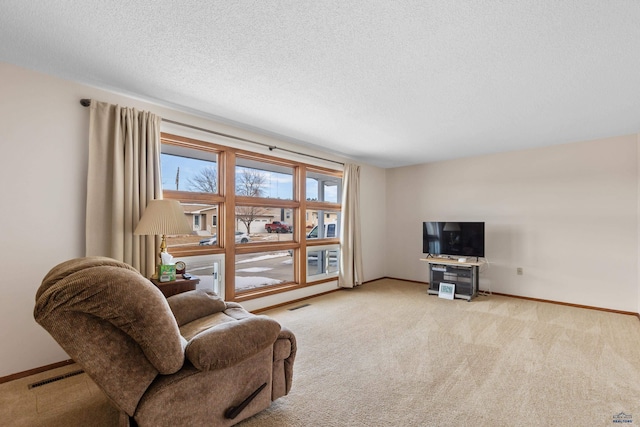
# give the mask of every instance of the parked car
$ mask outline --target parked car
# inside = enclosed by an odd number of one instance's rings
[[[293,228],[291,225],[278,221],[274,221],[271,223],[265,224],[265,230],[269,233],[275,232],[278,233],[288,233],[293,232]]]
[[[336,234],[337,228],[337,223],[324,223],[324,238],[331,238],[340,237]],[[307,234],[307,238],[313,239],[318,238],[318,227],[316,224]]]
[[[250,239],[248,234],[243,232],[237,231],[235,234],[235,242],[238,243],[247,243],[251,240]]]
[[[235,243],[247,243],[251,240],[248,234],[240,231],[236,231],[235,236]],[[199,245],[203,246],[210,245],[217,245],[217,235],[211,235],[213,236],[200,240]]]
[[[203,246],[210,245],[215,245],[217,242],[217,235],[213,235],[210,237],[208,237],[200,240],[199,245]]]

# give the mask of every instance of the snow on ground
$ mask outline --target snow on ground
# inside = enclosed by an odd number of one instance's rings
[[[263,260],[281,257],[285,257],[289,256],[287,252],[281,252],[279,253],[278,253],[253,257],[246,259],[238,261],[236,261],[236,264],[261,261]]]
[[[279,280],[262,277],[251,276],[249,277],[244,277],[236,276],[235,283],[236,287],[236,291],[241,291],[258,288],[260,287],[274,285],[282,282]]]
[[[243,277],[237,274],[235,279],[236,287],[236,292],[244,291],[272,285],[283,283],[283,280],[260,276],[255,276]],[[287,251],[274,253],[250,257],[242,260],[236,261],[236,265],[257,262],[272,259],[282,258],[281,264],[285,265],[289,265],[293,262],[292,258]],[[201,270],[208,272],[198,275],[202,282],[198,288],[212,288],[213,284],[213,279],[211,275],[212,266],[208,264],[201,267],[192,266],[189,271],[196,274]],[[236,273],[253,274],[257,274],[272,270],[274,268],[257,266],[236,269]],[[279,263],[277,262],[271,265]]]
[[[237,272],[256,273],[272,270],[272,268],[260,267],[250,267],[252,268],[236,269],[236,273]]]

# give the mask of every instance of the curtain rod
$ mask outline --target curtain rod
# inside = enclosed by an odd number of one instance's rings
[[[261,146],[267,148],[271,151],[277,150],[299,155],[339,164],[344,166],[343,162],[333,160],[288,149],[275,146],[232,135],[219,132],[184,123],[163,118],[162,121],[173,124],[197,130],[216,135]],[[89,107],[91,104],[91,99],[81,99],[80,104],[85,107]]]

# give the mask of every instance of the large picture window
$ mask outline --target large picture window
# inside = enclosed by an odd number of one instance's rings
[[[162,133],[161,170],[164,197],[179,200],[193,227],[191,235],[167,237],[169,252],[177,259],[189,260],[187,270],[190,264],[198,269],[191,274],[209,276],[225,270],[224,284],[224,295],[227,300],[242,300],[336,279],[339,248],[339,227],[341,211],[342,172],[208,142]],[[211,256],[218,256],[225,264],[216,270],[209,267]],[[202,283],[215,283],[210,277],[203,277]]]

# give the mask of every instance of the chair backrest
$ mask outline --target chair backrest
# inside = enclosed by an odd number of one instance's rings
[[[61,346],[105,392],[115,404],[130,415],[134,413],[139,400],[157,375],[175,373],[183,366],[185,341],[181,336],[176,322],[166,300],[158,289],[129,265],[106,257],[87,257],[67,261],[53,268],[45,277],[37,293],[34,314],[36,321],[48,331]]]

